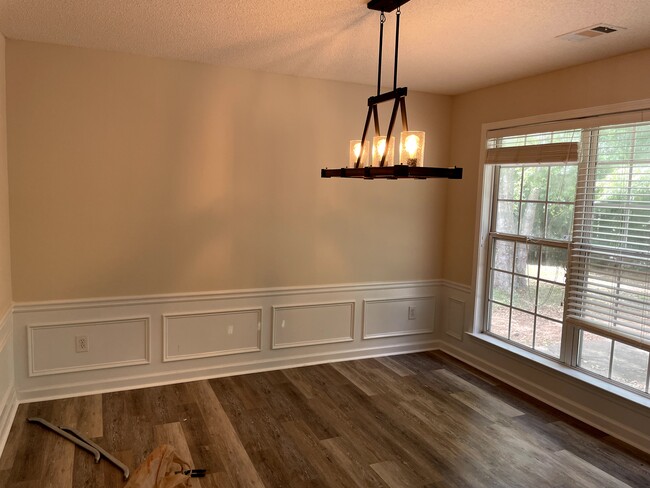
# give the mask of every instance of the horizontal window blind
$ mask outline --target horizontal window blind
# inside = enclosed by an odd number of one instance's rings
[[[578,326],[600,330],[610,337],[617,337],[648,346],[650,342],[650,123],[606,127],[590,130],[589,147],[584,150],[580,170],[570,256],[570,278],[567,311],[567,318]]]
[[[489,148],[487,151],[486,164],[502,164],[513,163],[517,164],[536,163],[547,163],[577,161],[578,155],[578,144],[574,142],[564,142],[560,143],[555,143],[521,146],[501,147]]]

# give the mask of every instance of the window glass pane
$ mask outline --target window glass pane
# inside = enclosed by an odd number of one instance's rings
[[[636,161],[645,160],[650,160],[650,125],[641,125],[636,127],[635,132],[635,143],[633,159]]]
[[[548,180],[549,166],[531,166],[524,168],[523,179],[522,200],[542,201],[546,200],[546,195]]]
[[[625,241],[625,248],[632,250],[650,252],[650,188],[648,197],[649,201],[643,204],[647,209],[636,208],[633,212],[628,215],[627,222],[627,238]],[[640,205],[636,201],[634,205]]]
[[[542,246],[542,251],[540,273],[540,278],[559,283],[565,283],[566,279],[567,257],[567,249],[547,246]]]
[[[600,245],[604,245],[610,247],[620,247],[621,237],[623,232],[623,228],[620,224],[622,215],[621,210],[617,208],[607,208],[607,202],[595,202],[592,208],[593,216],[591,224],[591,241]]]
[[[649,353],[638,348],[619,342],[615,342],[614,348],[611,379],[622,383],[633,388],[645,391],[648,368]]]
[[[564,286],[540,281],[537,302],[537,313],[546,317],[561,321],[563,317],[564,301]]]
[[[498,199],[510,199],[519,200],[520,198],[521,189],[522,167],[514,167],[502,166],[499,171],[499,184]]]
[[[534,322],[534,315],[532,314],[512,309],[511,323],[510,340],[532,348],[533,344]]]
[[[530,237],[544,238],[545,218],[545,209],[546,205],[543,203],[537,203],[523,202],[520,215],[519,235],[524,235]]]
[[[631,132],[628,126],[604,129],[599,130],[598,145],[597,149],[599,161],[613,161],[630,159],[632,155],[632,150],[633,144],[631,140]]]
[[[643,203],[647,204],[650,200],[650,164],[643,164],[639,163],[635,165],[634,164],[632,177],[634,182],[631,189],[631,198],[634,203]]]
[[[514,250],[514,243],[509,241],[499,240],[494,240],[493,264],[492,264],[493,268],[511,272],[513,268]]]
[[[490,299],[507,305],[511,304],[512,275],[501,271],[493,270],[491,280]]]
[[[538,269],[540,246],[535,244],[516,243],[515,264],[515,273],[517,273],[533,277],[537,277],[538,273]]]
[[[496,232],[517,235],[520,206],[518,202],[501,201],[497,204],[496,227]]]
[[[562,331],[562,323],[546,319],[538,316],[536,319],[535,338],[535,344],[534,348],[539,351],[554,357],[559,358],[560,354]]]
[[[490,306],[488,322],[488,330],[494,334],[507,338],[509,330],[510,310],[511,308],[490,302]]]
[[[611,350],[612,340],[608,338],[596,335],[582,330],[580,345],[581,348],[580,352],[578,365],[582,368],[597,374],[607,377],[609,373],[609,365]]]
[[[554,166],[550,168],[549,192],[548,199],[549,201],[560,202],[574,202],[575,200],[578,165],[562,165],[560,166]]]
[[[546,239],[551,239],[568,241],[571,236],[571,231],[573,220],[573,216],[574,208],[573,204],[549,204],[547,213],[546,234]]]
[[[512,299],[512,306],[531,312],[535,312],[535,308],[537,289],[537,279],[515,275],[514,280],[514,287]]]

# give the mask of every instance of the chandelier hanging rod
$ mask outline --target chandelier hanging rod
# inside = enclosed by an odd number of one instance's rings
[[[401,15],[400,6],[410,0],[389,1],[383,0],[377,0],[377,3],[381,3],[380,7],[384,6],[388,9],[376,8],[371,7],[372,1],[368,4],[368,9],[381,10],[380,21],[380,33],[379,42],[378,65],[377,88],[377,96],[381,95],[382,59],[383,61],[383,40],[384,24],[386,20],[384,12],[387,11],[389,12],[396,8],[396,25],[394,58],[393,87],[393,91],[397,90],[398,61],[399,47],[400,15]],[[392,5],[398,5],[395,7]]]
[[[392,91],[381,94],[381,81],[383,49],[383,31],[386,18],[383,9],[380,15],[380,28],[379,51],[378,70],[377,95],[368,99],[368,110],[361,141],[361,146],[365,143],[371,118],[374,119],[375,136],[380,136],[379,118],[378,116],[377,105],[387,101],[394,100],[394,103],[386,137],[386,141],[390,141],[392,136],[398,108],[401,108],[401,117],[403,130],[408,131],[408,124],[405,100],[407,93],[407,87],[397,88],[398,60],[399,40],[400,6],[409,0],[403,0],[388,2],[381,0],[382,5],[379,7],[392,8],[394,4],[400,4],[393,8],[397,8],[396,17],[395,48],[395,57],[393,79],[393,89]],[[382,156],[379,165],[380,167],[384,167],[387,154],[387,150]],[[361,161],[361,154],[359,154],[354,167],[359,169]]]

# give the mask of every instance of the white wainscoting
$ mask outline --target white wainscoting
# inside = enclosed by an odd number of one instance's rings
[[[412,298],[370,299],[364,300],[363,317],[363,339],[371,339],[420,334],[430,334],[434,333],[435,311],[435,296]],[[410,308],[414,315],[409,319]]]
[[[318,303],[284,306],[273,306],[272,327],[272,348],[275,349],[353,341],[354,337],[355,302],[350,300],[345,302]]]
[[[12,320],[12,310],[10,307],[0,319],[0,454],[1,454],[9,434],[18,404],[14,383],[14,366]]]
[[[466,303],[465,301],[448,295],[445,313],[445,332],[450,336],[461,341],[463,340],[463,336],[465,320],[465,309]]]
[[[15,389],[21,402],[81,395],[321,363],[436,349],[437,341],[433,334],[433,313],[427,303],[436,297],[441,283],[436,280],[426,281],[260,289],[217,292],[14,304]],[[393,329],[370,329],[377,333],[397,332],[368,341],[362,339],[363,300],[383,305],[382,310],[389,316],[409,303],[416,304],[419,319]],[[75,338],[87,334],[90,345],[89,352],[75,353]],[[410,325],[417,335],[404,335]]]
[[[150,317],[99,319],[92,321],[28,325],[28,359],[30,376],[50,375],[80,371],[147,364],[151,361],[149,355]],[[85,336],[90,344],[87,352],[76,352],[76,338],[80,336]]]
[[[360,358],[440,349],[606,432],[650,453],[650,428],[647,424],[647,409],[586,383],[489,345],[477,339],[463,340],[472,329],[473,311],[473,293],[469,286],[443,281],[405,283],[382,283],[157,296],[52,302],[14,305],[13,318],[10,314],[0,321],[0,360],[9,361],[7,369],[0,363],[0,376],[5,374],[0,393],[0,453],[19,401],[24,402],[150,386],[192,380]],[[125,317],[150,317],[150,363],[113,369],[87,369],[41,376],[29,376],[27,331],[33,325],[109,322]],[[326,303],[354,303],[352,341],[273,349],[272,316],[274,308],[282,313],[304,309],[316,303],[315,312]],[[202,355],[178,361],[178,350],[164,331],[166,321],[168,330],[187,331],[196,341],[204,339],[200,316],[225,312],[225,316],[237,310],[261,310],[260,347],[248,353],[211,339],[206,346],[181,346],[179,354]],[[367,305],[371,311],[387,307],[387,313],[405,314],[404,301],[414,301],[417,308],[428,297],[440,305],[433,315],[440,318],[445,327],[438,328],[434,323],[434,333],[377,337],[367,340],[362,338]],[[369,335],[405,331],[381,325],[373,329],[368,320]],[[289,335],[282,338],[282,344],[301,341]],[[348,326],[351,318],[347,315],[340,321]],[[15,371],[15,383],[10,371],[12,360]],[[247,336],[247,345],[252,347],[254,340]],[[109,362],[115,360],[113,353],[109,353]]]
[[[163,361],[177,361],[261,351],[262,308],[254,309],[226,310],[163,315]]]
[[[443,322],[444,326],[445,340],[450,337],[458,341],[463,341],[465,332],[472,332],[472,324],[471,320],[472,314],[468,306],[471,302],[472,292],[469,286],[446,281],[440,292],[441,298],[444,302],[443,309]]]

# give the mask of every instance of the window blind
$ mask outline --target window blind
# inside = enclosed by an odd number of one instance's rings
[[[610,336],[646,346],[650,344],[650,123],[641,123],[591,129],[587,147],[583,149],[579,173],[576,206],[570,255],[570,277],[567,310],[567,318],[575,325],[598,330]]]
[[[502,147],[489,148],[487,151],[486,164],[497,164],[514,163],[518,164],[535,163],[543,163],[560,162],[577,161],[578,155],[578,144],[574,142],[562,142],[560,143],[555,143],[520,146]]]

